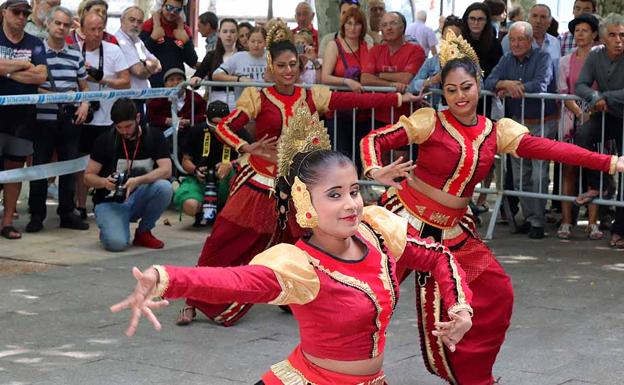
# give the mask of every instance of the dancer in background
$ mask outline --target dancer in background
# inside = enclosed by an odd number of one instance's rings
[[[331,92],[329,88],[317,86],[309,90],[295,86],[300,70],[296,48],[290,39],[291,34],[284,22],[276,21],[267,34],[267,67],[276,85],[264,89],[246,88],[237,102],[237,109],[219,123],[216,132],[222,142],[242,154],[248,154],[247,161],[240,161],[241,167],[232,183],[228,200],[213,226],[211,235],[207,238],[197,264],[201,266],[229,266],[246,265],[254,255],[280,242],[292,243],[302,235],[301,228],[292,220],[286,220],[291,214],[286,200],[282,199],[282,212],[275,211],[278,200],[275,192],[276,158],[276,142],[297,108],[306,107],[312,112],[324,113],[329,110],[359,108],[372,108],[398,106],[404,102],[416,100],[412,94],[363,94]],[[214,321],[225,326],[230,326],[243,316],[251,305],[242,303],[216,304],[189,298],[177,321],[180,326],[191,322],[196,314],[196,307]],[[255,120],[257,142],[248,143],[235,134],[251,120]]]

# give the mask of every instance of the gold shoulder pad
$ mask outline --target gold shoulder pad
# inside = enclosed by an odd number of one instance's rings
[[[392,256],[398,260],[403,253],[406,246],[407,238],[407,233],[408,223],[406,219],[392,213],[383,207],[377,206],[366,206],[363,212],[363,221],[371,227],[375,233],[383,238],[383,242]]]
[[[246,87],[239,98],[236,103],[236,109],[244,112],[251,119],[255,119],[257,115],[261,109],[261,105],[260,92],[254,87]]]
[[[328,111],[332,93],[328,86],[324,86],[316,85],[311,88],[312,97],[317,110],[320,116],[321,115]]]
[[[403,115],[399,119],[399,123],[406,129],[410,144],[413,143],[419,144],[426,141],[434,131],[436,123],[436,113],[434,109],[427,107],[416,110],[409,118]]]
[[[528,128],[509,118],[502,118],[496,124],[497,146],[497,152],[500,153],[511,154],[517,157],[516,151],[523,135],[529,133]]]
[[[320,288],[320,282],[318,277],[314,268],[309,262],[307,253],[294,245],[286,244],[278,244],[268,249],[254,257],[249,265],[261,265],[270,268],[274,273],[283,291],[269,304],[280,305],[297,304],[301,305],[310,302],[316,298]]]

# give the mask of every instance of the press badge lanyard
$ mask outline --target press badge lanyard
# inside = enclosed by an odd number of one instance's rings
[[[141,136],[139,132],[137,135],[137,141],[134,152],[131,160],[129,157],[129,153],[124,138],[121,138],[124,151],[127,163],[128,169],[127,167],[128,176],[131,175],[132,169],[132,165],[138,152]]]

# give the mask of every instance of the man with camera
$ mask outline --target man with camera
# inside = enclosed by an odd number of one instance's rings
[[[169,205],[173,192],[172,186],[167,179],[171,176],[172,166],[165,139],[160,131],[139,126],[140,116],[133,101],[125,97],[114,102],[110,113],[114,128],[97,138],[86,169],[84,181],[86,185],[96,189],[93,199],[96,221],[100,230],[100,240],[107,251],[123,251],[129,244],[130,238],[129,223],[140,220],[133,239],[133,245],[157,249],[164,247],[164,242],[156,238],[151,232],[160,216]]]
[[[37,104],[37,125],[38,129],[33,142],[33,165],[37,165],[49,163],[55,150],[60,161],[70,160],[78,157],[78,149],[80,126],[88,116],[89,102],[83,102],[78,105],[68,104]],[[73,16],[71,11],[63,7],[54,7],[48,15],[46,22],[48,30],[48,37],[44,42],[48,67],[48,80],[39,87],[39,93],[89,91],[86,80],[87,76],[82,56],[79,50],[66,44],[65,38],[69,33]],[[59,176],[59,204],[57,211],[60,218],[60,227],[86,231],[90,226],[74,213],[75,174]],[[30,181],[29,208],[31,218],[26,227],[26,232],[40,232],[43,228],[43,222],[46,217],[46,200],[48,184],[46,179]]]
[[[94,12],[88,12],[81,18],[81,29],[85,37],[81,45],[82,54],[85,60],[87,75],[87,82],[91,91],[106,91],[116,89],[125,89],[130,87],[130,73],[124,56],[121,50],[117,45],[103,41],[105,21],[102,16]],[[82,126],[79,148],[80,152],[84,154],[91,153],[95,139],[104,132],[108,131],[112,123],[110,117],[111,109],[113,102],[112,98],[100,101],[92,102],[93,118]],[[86,204],[87,188],[81,183],[82,179],[79,175],[76,194],[77,205],[82,217],[86,219]]]

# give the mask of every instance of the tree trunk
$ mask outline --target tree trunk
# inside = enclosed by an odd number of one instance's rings
[[[135,0],[135,4],[139,7],[145,12],[146,18],[147,19],[152,16],[151,15],[151,11],[154,4],[154,0]]]
[[[329,33],[338,31],[339,27],[339,14],[338,10],[339,0],[315,0],[315,9],[317,18],[319,35],[319,39]],[[360,0],[360,7],[364,14],[368,16],[368,0]]]
[[[621,0],[598,0],[597,5],[598,13],[604,17],[611,13],[615,13],[624,14],[624,2]]]

